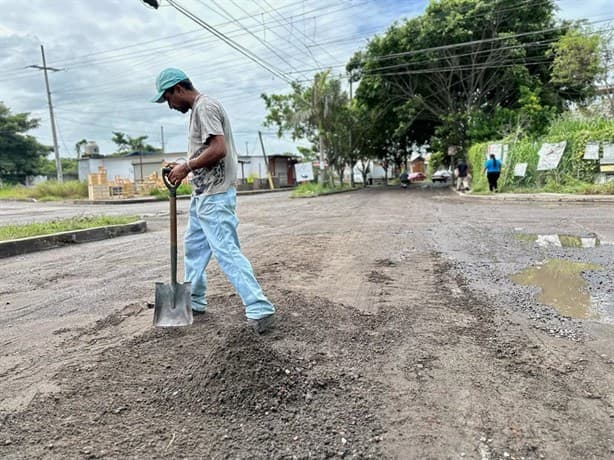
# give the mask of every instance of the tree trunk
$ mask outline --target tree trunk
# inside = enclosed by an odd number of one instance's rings
[[[321,130],[320,129],[319,140],[319,171],[318,182],[320,185],[324,185],[325,181],[324,176],[324,136]]]

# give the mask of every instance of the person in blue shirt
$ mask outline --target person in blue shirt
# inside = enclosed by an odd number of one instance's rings
[[[492,193],[497,191],[497,183],[500,175],[501,169],[501,161],[497,159],[494,154],[491,154],[489,159],[485,162],[484,167],[484,171],[487,175],[489,185],[489,189]]]

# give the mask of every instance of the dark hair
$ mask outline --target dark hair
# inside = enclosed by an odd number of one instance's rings
[[[191,91],[195,90],[195,89],[192,83],[189,79],[185,79],[177,83],[177,84],[170,88],[166,90],[169,94],[173,94],[175,89],[175,86],[180,86],[185,89],[189,91]]]

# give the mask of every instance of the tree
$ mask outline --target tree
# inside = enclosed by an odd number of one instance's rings
[[[0,179],[9,183],[25,183],[26,176],[38,174],[41,160],[45,158],[53,149],[38,143],[34,137],[25,133],[39,126],[39,119],[30,118],[30,113],[20,113],[14,114],[0,101]]]
[[[268,112],[264,122],[265,126],[276,126],[280,138],[284,132],[290,132],[293,139],[305,139],[317,145],[321,165],[326,159],[325,152],[330,149],[330,137],[327,145],[327,133],[333,132],[333,127],[338,113],[347,103],[347,95],[341,88],[340,78],[330,78],[330,71],[316,73],[312,85],[305,87],[298,83],[292,83],[292,93],[281,95],[274,94],[270,95],[263,93],[262,97]],[[324,178],[321,173],[318,180],[323,184]]]
[[[144,136],[132,137],[121,132],[115,132],[114,130],[112,140],[118,147],[116,154],[121,154],[129,152],[158,152],[162,150],[153,146],[145,142],[148,136]]]
[[[81,157],[82,151],[85,145],[87,145],[87,141],[86,139],[82,139],[76,143],[75,146],[75,151],[77,155],[77,159],[80,159]]]
[[[586,101],[595,94],[595,81],[598,76],[605,73],[600,61],[599,50],[601,43],[601,38],[596,34],[591,35],[585,34],[576,29],[571,29],[551,46],[551,52],[554,56],[551,81],[557,88],[560,94],[569,100]]]
[[[425,141],[414,136],[435,136],[443,148],[453,144],[459,146],[462,152],[465,145],[475,140],[468,137],[468,131],[479,132],[484,130],[469,130],[477,119],[487,123],[498,118],[489,116],[502,109],[518,110],[521,86],[540,96],[540,104],[562,110],[566,97],[578,98],[577,92],[564,94],[551,81],[551,66],[555,56],[546,52],[551,43],[559,38],[566,30],[557,27],[554,18],[555,2],[551,0],[518,3],[514,0],[431,0],[424,14],[401,23],[395,23],[381,36],[374,37],[365,50],[356,53],[347,65],[347,70],[356,74],[361,81],[356,96],[369,110],[376,110],[385,118],[386,138],[395,142],[409,137],[421,143]]]
[[[125,134],[121,132],[117,132],[113,131],[113,135],[112,140],[118,147],[117,153],[124,153],[128,151],[129,149],[129,145],[126,134]]]

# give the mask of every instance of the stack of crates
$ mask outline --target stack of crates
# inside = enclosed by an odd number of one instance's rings
[[[88,194],[89,200],[95,201],[96,200],[105,200],[110,198],[110,195],[106,169],[102,166],[98,166],[98,173],[93,173],[88,175]]]
[[[139,194],[148,195],[152,190],[157,189],[165,188],[164,182],[159,174],[155,171],[147,177],[143,182],[137,185],[137,190]]]
[[[129,197],[134,196],[134,186],[133,182],[129,179],[125,179],[120,176],[115,176],[114,182],[111,184],[109,184],[112,196]]]

